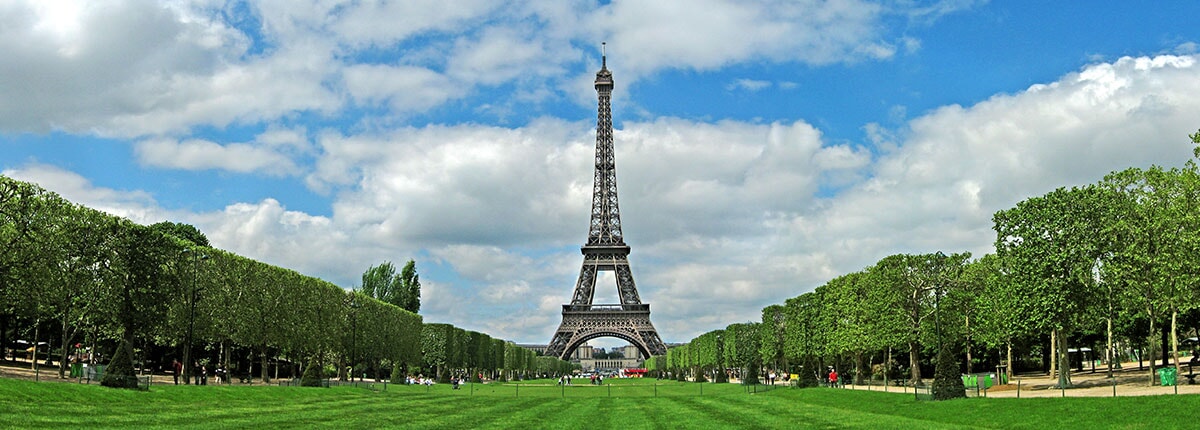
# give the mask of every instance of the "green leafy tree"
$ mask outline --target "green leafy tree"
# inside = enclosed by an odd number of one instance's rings
[[[384,302],[392,304],[413,313],[418,313],[420,305],[420,282],[415,266],[415,261],[409,259],[398,275],[392,262],[386,262],[368,269],[362,276],[362,290],[364,294]]]
[[[1011,279],[1004,261],[995,254],[987,254],[971,264],[966,272],[967,282],[982,282],[982,290],[975,298],[977,320],[976,329],[971,333],[986,346],[994,348],[1005,347],[1004,362],[1008,364],[1007,371],[1010,379],[1013,371],[1013,342],[1019,337],[1032,332],[1032,328],[1028,326],[1025,314],[1029,311],[1027,302],[1015,298],[1021,296],[1017,289],[1019,285]]]
[[[784,352],[784,342],[786,330],[786,306],[776,304],[765,307],[762,311],[762,320],[759,326],[760,358],[763,363],[773,369],[787,370]]]
[[[826,313],[821,292],[814,291],[789,299],[785,303],[785,323],[788,328],[784,340],[784,354],[790,362],[800,364],[800,386],[816,386],[820,381],[821,359],[826,350],[828,332],[824,330],[822,314]]]
[[[415,267],[415,261],[410,259],[405,265],[401,271],[400,278],[400,297],[401,303],[397,305],[413,313],[419,313],[421,296],[420,289],[421,285],[419,280],[419,276]]]
[[[158,223],[150,225],[150,228],[159,232],[165,235],[172,236],[187,241],[192,245],[207,248],[211,246],[206,236],[198,229],[192,225],[167,221],[163,221]]]
[[[740,323],[727,326],[725,330],[725,347],[724,352],[725,358],[724,362],[731,366],[735,366],[741,369],[743,383],[753,385],[759,384],[758,373],[761,367],[760,342],[760,323]]]
[[[1094,271],[1096,261],[1105,254],[1095,233],[1104,227],[1103,205],[1109,201],[1104,189],[1093,187],[1058,189],[1041,197],[1030,198],[1021,202],[1014,208],[997,212],[993,218],[997,235],[996,247],[998,255],[1012,262],[1012,280],[1020,285],[1013,300],[1027,300],[1031,307],[1025,315],[1036,329],[1048,331],[1058,340],[1056,353],[1058,363],[1069,363],[1066,338],[1078,325],[1078,320],[1103,294],[1097,287]],[[1061,364],[1058,368],[1058,386],[1071,386],[1068,366]]]
[[[402,290],[399,276],[396,273],[395,268],[391,262],[386,261],[379,265],[370,267],[362,276],[362,282],[361,289],[362,293],[369,297],[403,308],[403,303]]]

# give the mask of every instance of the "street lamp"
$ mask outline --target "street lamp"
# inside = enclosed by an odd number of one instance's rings
[[[191,260],[193,267],[192,281],[189,296],[189,319],[184,352],[184,374],[185,384],[189,384],[194,374],[195,369],[192,365],[192,349],[194,330],[195,309],[199,291],[198,285],[198,267],[199,261],[208,259],[207,254],[191,255],[191,249],[184,249],[183,253],[193,256]]]

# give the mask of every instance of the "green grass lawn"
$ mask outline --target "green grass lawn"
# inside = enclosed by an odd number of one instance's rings
[[[349,387],[317,388],[262,386],[155,386],[148,392],[108,389],[94,384],[40,383],[0,378],[0,428],[87,428],[110,427],[164,428],[281,428],[310,427],[351,428],[401,427],[406,428],[583,428],[609,429],[718,428],[839,428],[849,427],[923,429],[928,428],[1107,428],[1150,429],[1189,427],[1200,407],[1200,396],[1163,396],[1107,398],[967,399],[943,402],[914,401],[910,395],[819,388],[805,389],[778,389],[750,394],[739,385],[682,383],[650,380],[616,380],[599,387],[582,384],[561,388],[552,381],[535,381],[519,384],[487,384],[455,390],[445,383],[431,387],[388,385],[386,391]]]

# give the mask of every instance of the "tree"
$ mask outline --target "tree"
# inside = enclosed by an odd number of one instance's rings
[[[799,385],[804,386],[814,386],[819,384],[819,372],[821,368],[821,357],[824,353],[828,333],[822,330],[822,314],[824,310],[823,299],[818,291],[814,291],[789,299],[785,303],[785,324],[788,328],[784,337],[784,354],[791,363],[799,363],[801,368]]]
[[[758,376],[761,361],[759,335],[761,323],[742,323],[728,325],[725,330],[724,361],[731,366],[736,366],[741,369],[743,382],[745,384],[755,385],[759,383]]]
[[[150,225],[150,228],[165,235],[172,236],[186,241],[195,246],[207,248],[211,246],[206,236],[198,229],[192,225],[167,221],[163,221],[158,223]]]
[[[760,326],[760,354],[762,363],[774,369],[788,370],[784,358],[784,341],[786,329],[786,307],[782,305],[769,305],[762,310],[762,320]]]
[[[181,250],[165,236],[158,232],[125,220],[111,224],[112,256],[104,264],[106,282],[111,284],[107,318],[114,324],[110,326],[121,341],[118,349],[125,349],[112,355],[114,362],[119,356],[123,360],[130,360],[128,369],[132,370],[133,346],[141,336],[149,335],[155,327],[165,320],[166,303],[169,298],[168,290],[158,286],[167,278],[166,267],[169,260]],[[118,365],[118,369],[123,369],[124,363],[109,363]]]
[[[928,319],[932,317],[935,321],[935,328],[940,331],[936,319],[940,317],[936,313],[940,298],[948,286],[947,271],[956,271],[969,257],[969,253],[955,254],[947,257],[939,252],[935,254],[913,255],[902,254],[886,257],[870,269],[878,284],[892,290],[890,294],[883,295],[897,301],[894,306],[889,305],[884,308],[893,308],[902,318],[903,324],[897,326],[905,329],[904,340],[908,345],[911,371],[911,378],[914,385],[920,384],[921,378],[920,365],[920,349],[923,330],[928,330]]]
[[[420,305],[420,280],[415,268],[415,261],[409,260],[397,275],[394,265],[390,262],[386,261],[380,265],[369,268],[362,276],[362,292],[368,296],[389,303],[413,313],[418,313]]]
[[[403,308],[403,300],[400,295],[400,280],[391,262],[387,261],[377,266],[373,266],[363,273],[361,289],[362,293],[369,297]]]
[[[1113,225],[1112,257],[1104,272],[1112,280],[1108,284],[1117,286],[1145,312],[1149,320],[1151,337],[1154,333],[1154,326],[1162,314],[1169,314],[1171,319],[1171,340],[1178,340],[1177,318],[1180,312],[1191,309],[1196,297],[1195,285],[1200,284],[1196,258],[1200,248],[1200,216],[1196,213],[1200,203],[1200,180],[1195,163],[1190,160],[1185,168],[1166,170],[1156,166],[1146,169],[1130,169],[1108,175],[1102,184],[1106,189],[1120,194],[1108,224]],[[1178,369],[1178,345],[1172,341],[1171,349]],[[1166,344],[1162,355],[1166,366]]]
[[[995,254],[987,254],[971,264],[967,272],[968,282],[982,282],[982,290],[975,298],[976,313],[978,317],[974,333],[977,339],[985,345],[991,347],[1006,346],[1006,352],[1003,361],[1008,364],[1007,373],[1010,378],[1013,371],[1013,343],[1015,338],[1029,332],[1024,315],[1026,302],[1014,299],[1020,295],[1015,289],[1019,285],[1011,280],[1004,261]]]
[[[1012,262],[1012,279],[1021,286],[1016,290],[1021,295],[1010,300],[1026,300],[1030,306],[1025,316],[1036,329],[1049,331],[1056,340],[1057,358],[1058,363],[1068,363],[1066,335],[1074,330],[1080,317],[1104,292],[1097,291],[1094,270],[1096,262],[1103,254],[1096,232],[1101,230],[1106,219],[1103,215],[1103,208],[1112,198],[1099,186],[1068,189],[1060,188],[1041,197],[1031,198],[1018,203],[1016,207],[998,212],[993,217],[997,239],[995,245],[999,256]],[[1063,387],[1071,386],[1068,366],[1061,364],[1058,368],[1058,386]]]
[[[410,259],[405,265],[401,271],[400,278],[400,287],[401,292],[400,297],[401,302],[398,306],[415,314],[419,313],[420,305],[420,289],[421,285],[419,279],[415,266],[415,261]]]

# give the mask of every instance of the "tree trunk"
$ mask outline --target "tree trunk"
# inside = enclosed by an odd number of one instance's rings
[[[1059,358],[1058,367],[1058,380],[1059,388],[1067,388],[1071,387],[1070,376],[1070,365],[1067,344],[1064,333],[1060,333],[1061,329],[1054,329],[1058,343],[1058,354]]]
[[[1107,335],[1105,357],[1107,364],[1107,377],[1112,378],[1113,376],[1113,366],[1114,354],[1113,343],[1112,322],[1112,318],[1108,317],[1106,323],[1106,337]]]
[[[40,317],[35,320],[35,326],[33,340],[32,342],[33,348],[31,367],[30,369],[36,371],[37,368],[38,340],[40,324]]]
[[[884,365],[884,369],[885,377],[884,375],[885,387],[888,378],[890,377],[890,371],[893,363],[892,348],[890,345],[887,349],[887,356],[886,361]]]
[[[1153,344],[1153,337],[1155,333],[1154,318],[1150,317],[1149,320],[1149,333],[1147,339],[1148,350],[1150,348],[1149,355],[1149,360],[1150,364],[1149,369],[1149,385],[1153,387],[1154,374],[1154,370],[1153,353],[1153,349],[1148,347],[1154,345]]]
[[[70,364],[68,356],[70,355],[70,342],[74,337],[76,330],[71,330],[72,327],[65,317],[62,323],[61,352],[59,371],[59,378],[66,378],[66,370]]]
[[[965,346],[966,352],[966,373],[969,374],[973,373],[973,369],[971,353],[970,318],[969,316],[965,316],[966,338]]]
[[[919,349],[916,341],[909,341],[910,368],[911,366],[910,372],[911,382],[912,386],[917,386],[921,380],[920,364],[919,357]]]
[[[10,344],[9,340],[7,337],[8,322],[10,318],[10,314],[0,314],[0,363],[7,359],[4,354],[6,350],[6,345]]]
[[[1177,320],[1178,310],[1172,305],[1171,332],[1171,345],[1172,355],[1174,362],[1175,371],[1177,375],[1180,373],[1180,368],[1178,348],[1178,343]]]
[[[861,351],[855,352],[855,372],[854,385],[860,385],[863,383],[863,379],[862,358],[863,354]]]
[[[1007,367],[1006,372],[1007,380],[1011,381],[1014,370],[1014,364],[1012,360],[1012,342],[1010,337],[1007,343],[1007,359],[1006,357]]]
[[[264,383],[269,383],[271,379],[269,373],[269,366],[268,359],[265,346],[259,349],[260,369],[261,373],[260,378]]]
[[[1057,329],[1053,329],[1051,333],[1050,342],[1050,367],[1049,374],[1052,375],[1059,373],[1057,371],[1059,364],[1057,361],[1058,357],[1058,350],[1057,333]]]

